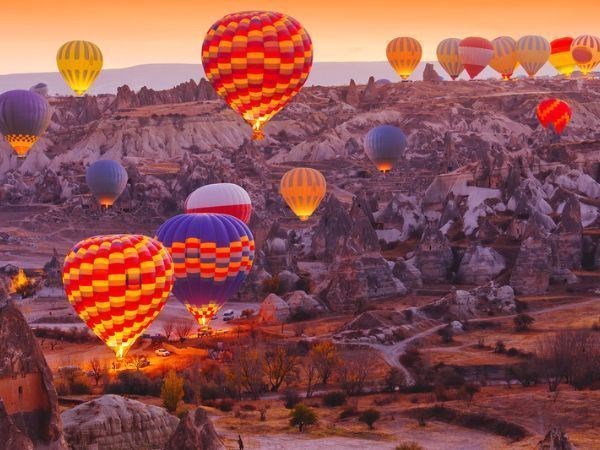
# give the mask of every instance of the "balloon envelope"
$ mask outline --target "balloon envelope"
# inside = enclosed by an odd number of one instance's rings
[[[571,46],[574,39],[571,37],[564,37],[551,41],[551,54],[549,58],[549,61],[554,68],[562,75],[569,77],[574,70],[577,64],[571,53]]]
[[[287,204],[298,217],[302,221],[306,221],[315,211],[324,197],[326,192],[326,181],[324,176],[317,170],[310,168],[295,168],[286,172],[283,176],[280,182],[280,193]]]
[[[510,79],[512,76],[514,71],[518,64],[517,53],[517,44],[515,40],[507,36],[503,36],[495,39],[491,42],[494,50],[493,56],[489,64],[494,70],[501,74],[502,78],[506,80]]]
[[[184,207],[186,213],[208,213],[229,214],[241,220],[245,223],[249,222],[252,210],[251,200],[248,194],[242,187],[232,183],[217,183],[203,186],[191,193],[186,200]]]
[[[460,39],[456,38],[449,38],[440,42],[436,50],[438,61],[442,67],[450,76],[454,81],[464,69],[459,53],[459,49]]]
[[[175,277],[173,292],[177,299],[185,305],[190,305],[197,308],[212,304],[221,305],[237,292],[252,267],[255,247],[252,234],[247,226],[237,218],[225,214],[193,213],[175,216],[168,220],[158,229],[156,238],[168,249],[174,261]]]
[[[202,63],[207,77],[217,92],[253,129],[253,139],[262,139],[263,135],[262,131],[263,125],[288,104],[305,83],[311,69],[313,55],[311,38],[301,24],[291,17],[277,12],[257,11],[229,14],[215,23],[207,33],[202,46]]]
[[[51,117],[50,107],[46,98],[35,92],[24,90],[11,90],[0,95],[0,131],[15,151],[19,157],[24,157],[29,150],[35,143],[48,127]]]
[[[494,49],[491,43],[486,39],[479,37],[468,37],[460,41],[459,48],[459,53],[462,63],[470,78],[473,79],[489,64],[493,56]]]
[[[544,65],[549,59],[551,52],[550,44],[543,36],[537,36],[532,35],[521,37],[517,42],[517,57],[519,62],[530,77],[533,77]]]
[[[82,40],[68,41],[60,47],[57,53],[57,65],[60,72],[65,81],[78,97],[83,95],[92,85],[102,69],[103,63],[103,56],[98,46],[91,42]]]
[[[400,129],[394,126],[388,125],[383,125],[374,128],[368,132],[365,138],[365,150],[367,155],[380,171],[385,173],[393,168],[400,158],[407,144],[406,137]]]
[[[600,38],[590,35],[581,35],[574,39],[571,45],[571,53],[573,58],[583,74],[588,75],[600,62]]]
[[[81,241],[75,245],[66,257],[63,268],[63,285],[69,301],[79,316],[93,332],[113,350],[118,358],[122,358],[137,339],[149,326],[164,306],[173,285],[173,263],[167,250],[158,242],[146,236],[138,235],[107,235],[92,237]]]
[[[122,193],[127,185],[128,177],[126,170],[121,164],[113,160],[98,160],[90,165],[86,171],[86,182],[92,194],[103,207],[110,207]]]
[[[389,42],[386,49],[386,55],[390,64],[401,78],[404,81],[406,81],[420,62],[422,55],[422,48],[419,42],[415,39],[411,37],[398,37]]]
[[[543,101],[537,106],[536,113],[541,125],[545,128],[552,127],[558,134],[562,133],[572,117],[572,111],[568,103],[559,99],[552,98]]]

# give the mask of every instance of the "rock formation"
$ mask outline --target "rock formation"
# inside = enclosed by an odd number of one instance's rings
[[[457,275],[459,281],[466,284],[474,284],[479,285],[484,284],[490,281],[500,274],[506,267],[506,263],[503,257],[491,247],[485,247],[478,245],[471,245],[464,254],[460,263]]]
[[[443,77],[439,75],[435,69],[434,68],[433,64],[429,63],[426,63],[423,73],[423,81],[436,82],[442,81]]]
[[[575,447],[571,444],[567,435],[561,429],[557,428],[552,428],[546,435],[543,440],[540,441],[537,446],[538,450],[575,450]]]
[[[105,395],[99,398],[79,405],[62,413],[62,418],[66,439],[71,447],[83,450],[92,450],[98,448],[104,448],[114,450],[125,450],[145,448],[162,448],[177,427],[179,420],[164,409],[156,406],[147,405],[138,401],[129,399],[116,395]]]
[[[4,407],[4,402],[0,397],[0,450],[34,450],[34,445],[30,438],[16,426]]]
[[[582,244],[582,233],[583,229],[581,221],[581,214],[580,203],[574,194],[570,194],[567,198],[560,217],[560,221],[555,233],[553,233],[552,239],[556,246],[556,257],[559,268],[568,270],[581,268],[583,251]]]
[[[287,302],[277,295],[272,293],[271,292],[263,301],[260,306],[258,314],[261,321],[265,323],[284,323],[288,321],[291,315],[290,307]]]
[[[163,450],[225,450],[225,446],[217,434],[211,421],[207,413],[204,409],[199,407],[187,413],[180,422],[175,431],[171,436],[165,446]]]
[[[442,283],[447,281],[450,270],[453,264],[453,255],[448,241],[444,234],[439,230],[434,222],[430,222],[424,231],[416,252],[416,264],[421,272],[423,282],[430,283]]]

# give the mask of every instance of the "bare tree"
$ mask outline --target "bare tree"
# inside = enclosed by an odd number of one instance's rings
[[[314,388],[315,383],[318,375],[317,369],[313,362],[309,360],[303,366],[303,370],[305,375],[306,383],[306,398],[311,398],[313,394]]]
[[[136,370],[140,370],[142,368],[146,365],[146,357],[137,353],[134,353],[128,357],[128,363],[132,365]]]
[[[90,368],[90,372],[95,380],[95,385],[97,386],[100,379],[104,376],[107,371],[107,367],[106,362],[101,362],[99,358],[95,357],[90,360],[89,364]]]
[[[175,328],[175,332],[181,343],[185,341],[192,330],[194,326],[194,324],[190,321],[185,320],[178,323]]]
[[[232,371],[237,375],[240,385],[256,400],[263,391],[264,381],[263,373],[264,354],[262,350],[256,347],[248,348],[239,348],[235,350],[235,354],[233,361]]]
[[[340,360],[339,353],[335,345],[328,341],[324,341],[317,344],[313,347],[309,353],[309,356],[316,369],[320,379],[323,385],[326,385],[338,364]]]
[[[173,333],[175,329],[175,322],[172,320],[168,320],[163,323],[163,325],[162,330],[164,334],[167,341],[169,341],[170,337]]]
[[[275,392],[280,388],[281,384],[293,374],[299,363],[298,357],[290,353],[289,349],[280,345],[265,351],[264,362],[264,369],[271,391]]]
[[[365,352],[357,352],[351,354],[345,355],[340,368],[340,379],[342,387],[348,395],[357,395],[362,393],[366,383],[372,376],[372,369],[374,365],[374,358],[369,354]]]

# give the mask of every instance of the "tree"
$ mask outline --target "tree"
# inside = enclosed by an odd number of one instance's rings
[[[514,318],[513,321],[515,326],[515,330],[518,331],[528,331],[535,321],[535,320],[532,316],[525,314],[520,314]]]
[[[264,361],[264,354],[260,348],[240,348],[236,349],[233,361],[232,369],[237,375],[240,385],[256,400],[263,391],[264,381],[264,369],[263,365]]]
[[[297,404],[291,412],[290,425],[293,426],[298,426],[299,432],[303,431],[305,426],[313,425],[317,423],[318,419],[316,413],[310,408],[301,403]]]
[[[95,385],[97,386],[100,380],[104,375],[107,371],[107,367],[105,362],[101,362],[99,358],[95,357],[90,360],[89,367],[90,365],[90,371],[95,381]]]
[[[185,342],[185,341],[192,330],[194,325],[191,321],[186,320],[178,323],[175,328],[175,332],[181,343]]]
[[[476,393],[480,392],[480,388],[478,385],[471,383],[465,383],[458,391],[458,396],[468,405],[470,405]]]
[[[146,357],[137,353],[134,353],[128,357],[128,363],[132,365],[136,370],[139,370],[145,366],[147,361]]]
[[[172,320],[168,320],[163,323],[163,325],[162,330],[165,336],[167,343],[170,339],[170,337],[173,333],[175,329],[176,325],[174,321]]]
[[[335,345],[328,341],[324,341],[316,344],[309,353],[309,357],[314,365],[321,381],[323,385],[326,385],[334,371],[334,370],[339,364],[340,360],[339,353]]]
[[[359,353],[349,354],[343,359],[340,369],[340,377],[341,385],[348,395],[360,395],[363,391],[367,380],[372,379],[372,369],[374,365],[373,359],[369,353],[363,352],[357,352]]]
[[[318,373],[316,367],[313,362],[309,360],[303,366],[303,371],[305,375],[306,385],[306,398],[311,398],[313,393],[315,381]]]
[[[297,368],[299,363],[298,357],[294,355],[285,346],[277,346],[265,352],[264,361],[264,369],[271,391],[276,392],[280,387],[282,383],[292,375]]]
[[[177,375],[172,369],[167,375],[163,382],[161,390],[161,398],[163,402],[163,406],[170,412],[176,411],[178,403],[183,399],[184,393],[184,387],[183,389],[184,382],[183,378],[177,376]]]
[[[368,425],[369,429],[374,429],[373,425],[376,421],[380,419],[380,413],[378,410],[374,409],[371,408],[366,410],[361,413],[359,417],[359,421],[364,423]]]
[[[396,367],[390,367],[387,373],[385,378],[385,382],[386,390],[393,392],[397,390],[402,388],[406,383],[406,377],[403,371]]]
[[[449,325],[446,326],[438,330],[437,333],[442,339],[443,344],[444,343],[449,343],[453,342],[454,332],[453,333],[453,328]]]

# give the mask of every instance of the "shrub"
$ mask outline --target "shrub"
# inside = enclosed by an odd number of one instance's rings
[[[230,399],[222,399],[216,403],[216,407],[220,410],[224,412],[228,412],[232,411],[234,405],[234,401]]]
[[[178,404],[183,398],[184,394],[183,384],[184,379],[180,377],[171,369],[164,380],[161,391],[161,398],[163,402],[163,406],[170,412],[175,412]]]
[[[532,316],[525,314],[520,314],[514,318],[513,321],[515,326],[515,330],[518,331],[528,331],[535,321],[535,320]]]
[[[340,406],[346,403],[346,394],[341,391],[333,391],[326,393],[323,397],[323,404],[328,407],[335,407]]]
[[[296,405],[290,414],[290,426],[297,426],[300,432],[303,431],[305,426],[316,424],[318,420],[316,413],[310,408],[301,403]]]
[[[283,391],[282,399],[284,403],[285,408],[290,409],[294,408],[300,401],[301,399],[299,394],[296,390],[291,388],[288,388]]]
[[[417,443],[415,442],[405,442],[400,444],[395,447],[395,450],[424,450],[424,448]]]
[[[422,362],[420,351],[416,348],[409,348],[405,353],[401,355],[400,361],[405,367],[411,368]]]
[[[340,419],[344,419],[358,415],[358,412],[355,405],[350,405],[343,409],[339,417]]]
[[[405,385],[406,381],[406,377],[403,371],[396,367],[391,367],[388,371],[385,378],[385,386],[387,391],[393,392],[401,388]]]
[[[443,342],[445,343],[449,343],[453,342],[453,338],[454,334],[453,330],[451,326],[448,325],[438,330],[437,334],[441,337]]]
[[[119,373],[116,381],[106,384],[103,392],[107,394],[132,395],[138,395],[159,396],[161,390],[162,380],[158,379],[151,379],[143,372],[135,370],[126,370]]]
[[[444,386],[445,387],[458,387],[462,386],[465,382],[464,378],[454,367],[446,366],[439,369],[436,374],[436,383]]]
[[[242,404],[241,406],[240,404],[240,409],[244,411],[256,411],[257,409],[258,408],[254,405],[252,404]]]
[[[373,425],[376,421],[380,419],[381,415],[379,411],[375,409],[367,409],[361,413],[358,420],[368,425],[369,429],[373,429]]]
[[[76,395],[86,395],[91,394],[92,391],[89,382],[83,377],[78,377],[71,383],[70,388],[70,393]]]
[[[290,322],[298,322],[310,320],[314,318],[316,314],[317,313],[306,310],[302,308],[298,308],[294,313],[292,313],[289,319]]]
[[[459,397],[469,405],[471,403],[476,393],[480,392],[480,388],[478,385],[471,383],[466,383],[465,385],[461,386],[458,392]]]
[[[283,294],[283,290],[279,276],[276,275],[269,278],[263,280],[262,285],[262,290],[264,294],[268,294],[273,293],[277,295]]]
[[[505,344],[502,340],[498,340],[495,345],[494,350],[495,353],[504,353],[506,352],[506,348]]]

